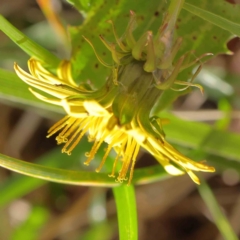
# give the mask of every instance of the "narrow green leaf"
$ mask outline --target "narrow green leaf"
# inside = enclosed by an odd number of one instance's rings
[[[81,171],[75,171],[43,166],[44,165],[35,164],[16,159],[0,154],[0,166],[25,175],[29,176],[59,183],[78,185],[93,186],[97,186],[112,187],[117,186],[120,184],[116,182],[115,183],[114,179],[108,177],[108,173],[100,173]],[[161,166],[157,165],[158,166],[140,169],[135,171],[135,175],[132,183],[138,183],[140,184],[153,182],[157,180],[164,179],[167,175]]]
[[[112,189],[114,190],[113,191],[116,203],[117,209],[118,222],[119,230],[120,240],[138,240],[137,213],[135,195],[133,184],[129,186],[123,185]]]
[[[1,30],[14,42],[24,51],[31,57],[34,57],[39,60],[43,62],[47,65],[53,68],[57,68],[60,62],[60,60],[54,55],[30,39],[20,31],[17,29],[1,15],[0,16],[0,30]]]
[[[14,175],[0,185],[1,198],[0,199],[0,207],[3,206],[14,199],[21,197],[35,189],[47,183],[48,182],[41,180],[43,179],[29,177],[24,175]],[[171,177],[170,175],[166,173],[164,169],[159,165],[155,165],[157,166],[143,168],[141,169],[136,169],[134,173],[134,177],[131,183],[138,184],[146,184],[162,180]],[[60,152],[59,148],[52,153],[48,154],[40,159],[39,164],[43,164],[44,166],[49,165],[56,167],[64,167],[64,163],[69,162],[73,160],[72,158],[68,159],[63,159],[64,155]],[[55,179],[52,178],[52,181],[56,182]],[[110,180],[114,183],[114,178]],[[107,173],[104,174],[107,176]],[[98,173],[93,173],[96,174]]]
[[[104,173],[100,173],[81,171],[76,171],[61,169],[46,167],[41,165],[30,163],[16,159],[0,154],[0,165],[3,167],[19,173],[26,174],[24,175],[35,177],[49,181],[52,181],[60,183],[77,185],[92,186],[100,186],[111,187],[119,185],[119,183],[117,183],[110,178]]]
[[[227,219],[221,210],[215,197],[211,190],[205,181],[202,178],[201,183],[202,184],[198,186],[198,189],[201,196],[208,208],[219,230],[223,237],[227,240],[238,240],[238,238],[236,234],[234,232]]]
[[[183,7],[183,8],[193,14],[221,28],[234,34],[235,35],[240,36],[240,24],[229,20],[229,19],[222,17],[222,15],[218,15],[213,13],[213,12],[208,11],[196,6],[197,5],[190,4],[186,2],[185,3]]]

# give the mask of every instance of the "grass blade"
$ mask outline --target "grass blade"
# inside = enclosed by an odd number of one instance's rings
[[[225,18],[221,16],[205,10],[201,8],[195,6],[191,4],[185,2],[183,6],[184,9],[197,16],[219,27],[234,34],[238,36],[240,36],[240,25]]]
[[[199,185],[198,189],[201,196],[208,208],[219,230],[223,237],[227,240],[238,240],[238,238],[234,232],[227,219],[221,210],[218,203],[211,190],[205,181],[202,178],[201,183],[201,185]]]

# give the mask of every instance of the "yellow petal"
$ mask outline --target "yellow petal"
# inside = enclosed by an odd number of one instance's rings
[[[85,100],[83,104],[86,110],[88,111],[89,115],[94,116],[101,116],[108,115],[109,113],[106,109],[101,106],[97,101],[93,100]]]
[[[181,175],[185,174],[185,173],[174,166],[170,164],[166,164],[164,167],[165,169],[169,174],[177,176],[177,175]]]
[[[57,71],[57,73],[58,77],[64,81],[65,83],[66,84],[72,86],[77,87],[77,85],[73,79],[72,80],[71,68],[71,64],[70,62],[65,60],[66,61],[62,61]]]
[[[67,113],[69,115],[72,117],[79,118],[88,117],[89,115],[85,108],[83,106],[79,105],[80,106],[76,106],[69,104],[69,103],[66,99],[62,99],[61,102],[62,105],[64,109]]]
[[[35,96],[39,99],[45,102],[51,103],[52,104],[61,106],[62,105],[61,100],[57,99],[51,99],[44,96],[34,91],[33,89],[29,88],[29,91]]]
[[[186,171],[190,177],[196,184],[200,185],[200,180],[199,179],[191,170],[187,169],[186,170]]]

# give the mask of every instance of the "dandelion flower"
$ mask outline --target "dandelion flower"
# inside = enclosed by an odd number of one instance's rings
[[[199,179],[192,171],[215,172],[214,168],[206,165],[202,162],[196,162],[184,156],[166,141],[160,118],[155,116],[151,116],[151,112],[156,102],[164,90],[171,89],[176,91],[183,90],[191,86],[197,87],[202,91],[202,87],[191,82],[200,70],[200,66],[189,83],[177,80],[178,73],[184,69],[194,64],[207,54],[201,56],[191,63],[184,62],[189,52],[175,61],[175,57],[181,45],[181,37],[172,42],[173,30],[166,22],[170,20],[167,14],[155,38],[149,30],[139,40],[135,40],[133,32],[136,27],[136,15],[132,12],[126,31],[120,39],[117,35],[113,23],[110,21],[117,44],[109,43],[100,35],[101,40],[111,53],[114,61],[113,65],[106,64],[98,55],[91,42],[86,37],[85,39],[93,48],[98,59],[104,66],[111,68],[111,73],[103,87],[99,89],[93,89],[90,84],[84,83],[77,85],[71,76],[71,64],[67,61],[62,61],[55,76],[44,68],[41,63],[33,58],[29,60],[28,65],[30,73],[25,72],[16,63],[14,67],[18,76],[29,85],[52,96],[51,98],[31,89],[30,90],[37,98],[50,103],[62,106],[68,114],[49,129],[47,138],[58,132],[56,139],[58,144],[64,144],[61,152],[70,154],[87,132],[89,141],[94,142],[91,151],[86,153],[86,159],[85,164],[87,165],[93,160],[96,153],[103,142],[109,144],[100,164],[96,171],[100,171],[112,148],[117,153],[110,176],[114,178],[117,170],[117,162],[121,161],[121,168],[116,177],[117,181],[121,182],[128,179],[128,183],[131,183],[135,163],[141,147],[151,153],[165,169],[169,174],[178,175],[187,172],[194,182],[199,184]],[[184,85],[183,89],[175,89],[174,85]]]

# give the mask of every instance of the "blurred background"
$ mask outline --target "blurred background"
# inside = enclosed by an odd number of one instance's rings
[[[94,239],[99,240],[118,239],[118,229],[115,203],[111,189],[64,185],[37,180],[14,173],[0,167],[0,240],[31,240],[35,239],[48,240],[71,240]],[[194,183],[186,176],[180,177],[170,177],[163,181],[136,187],[136,193],[139,224],[139,240],[153,240],[157,239],[166,240],[218,240],[222,239],[217,228]],[[220,55],[215,57],[205,65],[197,80],[205,89],[204,97],[196,90],[178,99],[174,104],[171,111],[181,118],[193,121],[199,121],[216,126],[221,129],[233,132],[240,133],[240,38],[235,38],[227,43],[232,55]],[[62,115],[18,103],[14,97],[5,96],[0,93],[0,153],[30,162],[43,161],[50,158],[53,152],[59,152],[59,161],[63,160],[68,167],[74,169],[83,168],[83,162],[84,156],[78,156],[76,152],[74,156],[61,155],[60,150],[56,145],[54,138],[46,139],[47,130]],[[12,24],[32,39],[62,58],[66,57],[62,46],[51,27],[46,20],[36,1],[28,0],[11,1],[0,0],[0,13],[6,17]],[[208,174],[204,175],[212,189],[223,211],[228,218],[236,233],[240,236],[240,186],[238,173],[233,169],[227,169],[222,173]],[[0,67],[12,71],[14,61],[26,69],[28,56],[19,48],[4,34],[0,31]],[[52,1],[55,10],[67,24],[77,25],[81,24],[83,17],[70,5],[63,1]],[[142,153],[136,167],[142,167],[157,163],[150,155]],[[234,4],[233,0],[229,1]]]

